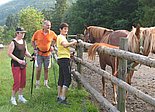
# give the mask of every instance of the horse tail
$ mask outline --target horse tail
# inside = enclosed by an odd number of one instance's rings
[[[97,52],[98,48],[103,47],[101,46],[105,47],[117,49],[119,49],[119,47],[117,46],[112,45],[105,43],[96,43],[91,46],[90,47],[88,50],[88,57],[89,59],[94,60],[95,58],[96,50]]]
[[[95,55],[98,48],[102,46],[98,43],[95,43],[91,46],[90,47],[88,50],[88,57],[90,60],[94,60],[95,59]]]

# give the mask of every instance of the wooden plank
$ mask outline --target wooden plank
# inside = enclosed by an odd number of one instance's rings
[[[98,52],[103,52],[107,54],[109,54],[113,56],[115,56],[126,59],[127,60],[129,60],[137,62],[151,67],[155,67],[155,59],[153,59],[149,57],[138,54],[133,53],[131,52],[118,49],[116,49],[105,47],[100,47],[98,50]],[[91,45],[92,45],[94,44],[87,43],[82,41],[78,44],[88,49]]]
[[[96,98],[96,99],[99,103],[101,107],[101,108],[105,108],[108,112],[119,112],[115,106],[114,106],[105,98],[97,91],[93,88],[92,87],[86,80],[81,74],[80,76],[80,73],[76,71],[72,71],[72,74],[76,76],[74,77],[77,77],[81,82],[84,86],[87,91],[94,97]]]
[[[77,57],[81,58],[82,60],[83,58],[83,47],[81,45],[77,45]],[[82,70],[82,65],[79,63],[77,63],[77,70],[80,74]],[[79,82],[77,81],[79,80],[76,80],[78,88],[81,88],[81,86]],[[80,35],[77,35],[77,38],[80,38]]]
[[[125,112],[126,110],[126,93],[125,89],[119,86],[118,87],[118,98],[117,102],[118,100],[117,109],[121,112]],[[123,59],[124,58],[119,58],[118,74],[118,78],[126,82],[127,67],[127,60]],[[121,38],[120,41],[120,49],[124,50],[128,50],[127,42],[127,38]]]

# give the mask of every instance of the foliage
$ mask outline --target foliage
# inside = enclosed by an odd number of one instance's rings
[[[0,25],[4,25],[7,17],[11,14],[17,14],[20,10],[25,8],[29,6],[34,7],[38,9],[40,11],[44,9],[47,9],[51,7],[54,7],[55,3],[55,0],[37,0],[37,3],[36,0],[12,0],[12,1],[4,5],[0,6]]]
[[[140,22],[142,25],[143,26],[148,26],[146,27],[153,26],[155,25],[155,15],[154,17],[155,13],[155,1],[153,0],[140,0],[140,6],[143,13],[143,15],[141,17]]]
[[[139,8],[138,5],[139,4],[138,0],[117,0],[117,2],[113,5],[114,9],[113,7],[113,12],[112,16],[113,15],[112,17],[115,19],[113,19],[113,23],[111,23],[112,27],[112,28],[117,29],[129,29],[127,30],[131,29],[131,26],[135,24],[137,24],[137,23],[139,19],[140,18],[136,16],[139,15],[136,13],[139,13],[138,8]]]
[[[59,27],[60,23],[64,20],[62,19],[64,15],[64,14],[67,9],[68,3],[67,5],[67,0],[56,0],[55,9],[54,9],[51,22],[54,23],[52,28],[53,28],[54,31],[58,34],[59,34]]]
[[[65,16],[65,20],[67,20],[70,25],[71,32],[74,33],[83,33],[84,25],[84,24],[89,25],[101,26],[103,27],[115,29],[130,29],[132,25],[138,21],[137,12],[138,14],[138,0],[88,0],[82,1],[84,0],[78,0],[68,11]]]
[[[8,28],[9,30],[14,29],[18,26],[18,15],[16,14],[12,14],[8,16],[6,20],[6,24],[5,24]]]
[[[22,9],[19,13],[19,25],[25,28],[27,32],[26,37],[28,37],[28,40],[30,40],[33,34],[36,30],[41,29],[41,24],[44,18],[44,17],[42,13],[36,9],[32,7],[28,7],[24,9]]]
[[[1,40],[4,34],[3,35],[4,29],[1,25],[0,27],[0,43],[2,43],[2,40]]]
[[[15,29],[10,29],[6,26],[3,26],[3,30],[2,35],[1,42],[7,44],[11,42],[11,41],[14,37],[15,33]]]
[[[136,23],[140,23],[143,27],[155,26],[155,6],[155,1],[153,0],[55,0],[51,1],[47,0],[38,0],[38,2],[35,2],[35,0],[31,0],[31,5],[29,6],[33,6],[39,8],[36,10],[42,10],[42,12],[44,16],[44,18],[49,20],[53,23],[52,28],[58,35],[59,31],[59,25],[61,22],[65,22],[69,23],[70,27],[69,33],[72,34],[83,33],[84,29],[84,25],[88,25],[86,26],[92,25],[99,26],[116,30],[117,29],[125,29],[129,30],[133,27],[132,26],[138,24]],[[18,25],[17,18],[18,16],[13,14],[13,15],[8,16],[6,24],[7,24],[9,31],[13,26],[14,28]],[[19,4],[17,4],[17,0],[14,0],[16,3],[13,2],[13,6],[17,7],[15,11],[14,10],[14,7],[10,9],[16,13],[17,11],[22,10],[17,8],[21,7],[19,5],[23,6],[23,10],[27,5],[29,5],[30,1],[26,0],[25,1],[21,0]],[[31,37],[33,32],[34,32],[35,28],[31,27],[31,28],[28,28],[28,31],[27,37]],[[2,7],[3,13],[0,13],[2,16],[5,12],[4,7]],[[34,24],[26,20],[25,24],[27,23],[31,25]],[[34,15],[30,14],[28,15],[31,17]],[[45,7],[47,3],[49,5]],[[5,8],[8,9],[7,5]],[[35,24],[38,25],[39,23]],[[28,33],[31,32],[31,34]],[[24,2],[24,7],[23,5]],[[1,12],[1,8],[0,11]]]
[[[45,21],[46,20],[52,20],[52,16],[54,12],[54,8],[51,7],[50,9],[43,9],[41,12],[43,13]]]

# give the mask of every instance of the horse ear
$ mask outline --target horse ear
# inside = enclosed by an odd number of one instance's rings
[[[137,24],[136,29],[135,35],[136,35],[139,40],[140,38],[140,24]]]
[[[84,28],[87,30],[88,29],[86,24],[84,24]]]
[[[136,28],[139,29],[140,29],[140,24],[137,24]]]

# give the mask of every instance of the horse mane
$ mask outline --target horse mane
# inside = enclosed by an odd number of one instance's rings
[[[90,37],[93,41],[92,37],[93,38],[96,40],[98,41],[96,42],[103,42],[107,43],[109,34],[114,31],[111,29],[104,28],[102,27],[94,26],[90,26],[86,29],[89,30],[90,36]]]
[[[142,36],[143,34],[144,44],[144,54],[147,55],[151,52],[153,52],[154,54],[155,50],[155,27],[149,27],[151,28],[147,28],[143,31]]]
[[[94,43],[93,45],[89,47],[88,52],[88,57],[90,60],[94,60],[95,58],[96,51],[101,47],[105,47],[118,49],[119,47],[118,46],[114,46],[109,44],[103,43]]]
[[[140,40],[140,27],[135,28],[133,27],[132,27],[132,31],[128,34],[127,39],[128,37],[128,50],[134,53],[139,53],[140,51],[139,38]]]
[[[147,27],[145,28],[141,27],[138,25],[135,29],[133,26],[132,30],[127,37],[128,39],[128,47],[129,51],[136,53],[140,53],[141,42],[142,40],[143,48],[143,55],[149,56],[147,55],[151,52],[155,53],[155,27]]]

